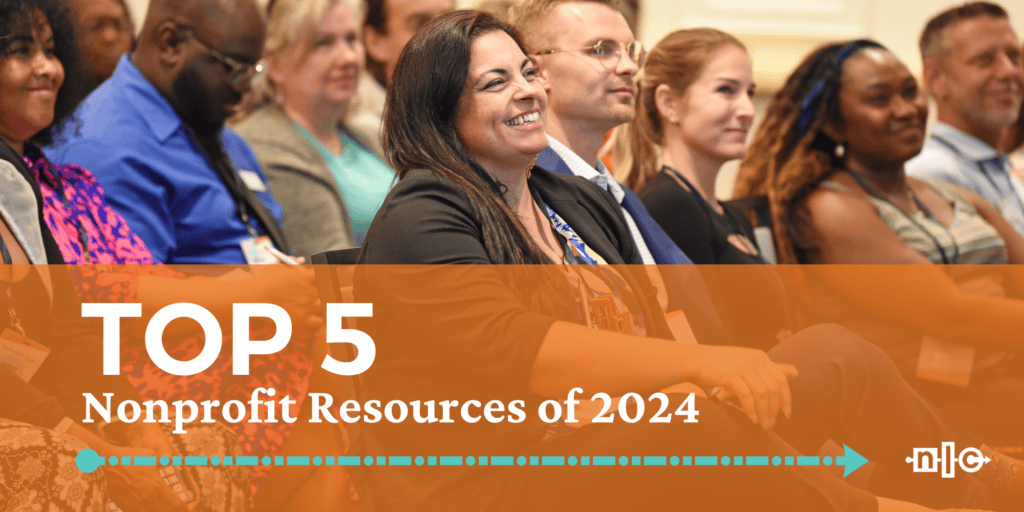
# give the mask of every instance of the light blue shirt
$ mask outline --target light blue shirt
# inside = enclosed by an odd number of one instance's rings
[[[1024,185],[1012,172],[1012,167],[1007,156],[980,140],[940,121],[934,126],[931,137],[927,140],[921,153],[906,164],[907,173],[918,178],[931,178],[952,183],[974,191],[997,207],[1005,218],[1018,231],[1024,234]]]
[[[239,217],[236,204],[229,190],[188,132],[185,125],[169,103],[129,60],[130,53],[122,58],[113,76],[93,92],[76,111],[80,123],[68,122],[68,129],[55,139],[62,143],[45,149],[46,155],[56,164],[77,164],[91,171],[103,186],[107,202],[123,216],[132,230],[143,240],[156,259],[165,263],[188,264],[245,264],[246,260],[239,244],[249,237],[248,229]],[[222,147],[243,181],[280,223],[282,211],[270,192],[257,159],[243,140],[226,127],[221,134]],[[256,217],[250,219],[258,233],[266,234]]]
[[[352,223],[355,244],[361,247],[370,225],[395,182],[395,172],[372,152],[366,149],[344,134],[340,134],[345,145],[341,155],[335,155],[330,151],[314,136],[298,123],[294,123],[297,128],[322,155],[337,183]]]

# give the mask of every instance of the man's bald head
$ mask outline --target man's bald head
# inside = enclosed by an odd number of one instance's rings
[[[262,11],[255,0],[152,0],[132,60],[139,70],[173,106],[181,118],[201,135],[216,135],[250,86],[251,71],[262,55],[266,32],[266,22]]]
[[[241,29],[259,26],[265,31],[265,18],[262,10],[255,0],[151,0],[143,26],[140,32],[140,40],[158,35],[161,26],[169,21],[181,25],[186,25],[202,31],[205,35],[208,30],[226,33]]]

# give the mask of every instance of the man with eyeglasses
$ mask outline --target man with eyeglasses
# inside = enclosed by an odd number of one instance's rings
[[[523,35],[528,50],[532,55],[540,81],[548,96],[548,108],[546,124],[549,146],[538,156],[537,165],[547,170],[586,178],[608,191],[621,206],[626,221],[645,264],[673,265],[693,263],[651,217],[635,193],[619,184],[599,159],[598,154],[606,132],[633,119],[636,88],[634,81],[645,56],[643,45],[635,39],[624,15],[627,6],[620,0],[522,0],[510,10],[510,21]],[[658,272],[651,270],[651,277],[663,293],[659,297],[667,311],[683,310],[694,333],[705,344],[730,344],[718,313],[702,280],[692,267],[661,267]]]
[[[69,128],[47,152],[55,162],[80,165],[92,171],[105,189],[107,201],[120,212],[158,260],[167,263],[236,264],[291,261],[278,253],[289,251],[279,226],[281,211],[268,188],[256,158],[241,138],[224,126],[249,88],[263,50],[266,26],[255,0],[152,0],[135,52],[122,57],[113,76],[90,95],[77,112],[80,126]]]
[[[511,9],[511,21],[522,33],[535,61],[539,79],[548,95],[549,104],[547,122],[549,146],[538,158],[538,165],[549,170],[584,177],[607,189],[621,205],[637,246],[647,264],[675,264],[691,262],[651,218],[635,194],[619,184],[597,157],[606,132],[633,119],[636,88],[634,81],[644,57],[643,45],[635,39],[623,14],[627,9],[621,0],[566,1],[562,0],[523,0]]]

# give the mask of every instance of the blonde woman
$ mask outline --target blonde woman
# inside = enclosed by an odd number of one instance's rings
[[[271,190],[284,209],[284,232],[297,254],[308,257],[315,253],[360,245],[372,219],[394,181],[394,172],[360,142],[339,122],[356,92],[364,64],[364,51],[359,32],[359,16],[347,2],[342,0],[275,0],[269,6],[264,72],[257,78],[247,115],[236,127],[237,132],[248,142],[263,165]]]

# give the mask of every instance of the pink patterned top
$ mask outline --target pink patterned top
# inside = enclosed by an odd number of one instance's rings
[[[154,257],[145,244],[131,229],[123,217],[106,202],[103,189],[93,174],[78,165],[52,165],[37,148],[27,143],[24,158],[41,188],[46,223],[58,245],[80,295],[88,302],[137,302],[139,275],[186,277],[179,272],[163,265]],[[141,396],[166,400],[215,398],[225,402],[234,399],[247,400],[256,387],[275,386],[282,395],[289,395],[301,405],[308,392],[309,379],[313,366],[312,333],[300,333],[288,348],[273,355],[254,360],[249,376],[232,377],[231,357],[221,357],[206,371],[199,375],[184,377],[167,374],[155,366],[137,337],[124,332],[122,342],[122,370]],[[244,423],[231,425],[237,432],[246,455],[264,456],[279,453],[291,428],[289,423]],[[175,341],[168,349],[170,355],[180,360],[190,359],[203,350],[204,338],[197,335],[189,335]],[[269,470],[269,465],[249,468],[253,494]],[[226,348],[222,353],[230,354],[230,335],[225,335]],[[101,265],[127,265],[110,271]]]
[[[106,203],[104,191],[92,173],[78,165],[62,165],[55,170],[39,151],[27,146],[25,152],[36,158],[25,157],[40,186],[43,198],[45,219],[61,251],[66,263],[70,265],[87,264],[139,264],[146,265],[161,264],[153,256],[144,243],[130,228],[124,218]],[[82,241],[83,237],[86,243],[84,248]]]

